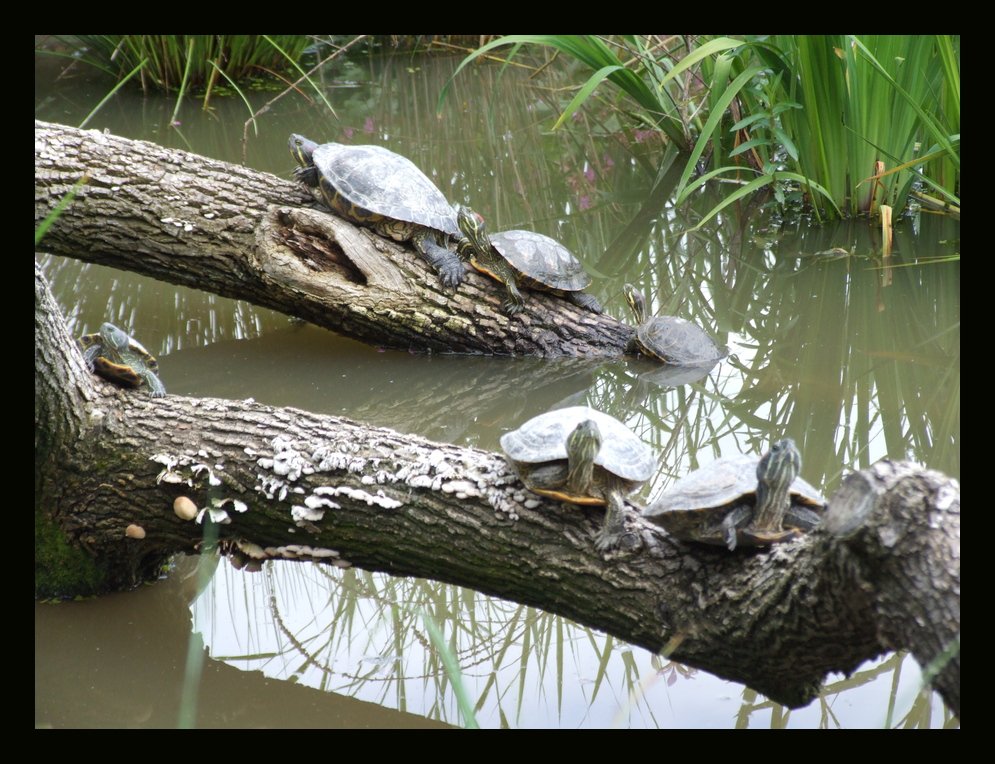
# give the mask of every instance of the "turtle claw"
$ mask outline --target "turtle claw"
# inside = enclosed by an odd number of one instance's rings
[[[457,261],[454,263],[443,267],[439,269],[439,278],[444,287],[453,289],[457,289],[465,278],[465,270],[461,261]]]
[[[609,532],[603,529],[595,536],[595,546],[598,552],[604,554],[614,551],[632,551],[638,548],[642,542],[637,534],[624,531]]]
[[[618,544],[621,539],[621,534],[608,532],[603,528],[595,537],[595,546],[598,552],[605,553],[612,551]]]

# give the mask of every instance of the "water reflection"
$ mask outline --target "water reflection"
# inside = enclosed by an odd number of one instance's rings
[[[517,426],[516,422],[557,406],[559,402],[589,388],[604,359],[558,359],[428,356],[370,348],[309,325],[297,324],[277,329],[255,339],[227,341],[174,354],[171,369],[178,379],[178,394],[219,396],[240,399],[250,397],[261,403],[302,408],[317,412],[342,416],[443,441],[472,444],[493,450],[497,443],[491,434]]]
[[[856,728],[885,726],[887,708],[892,708],[892,726],[937,727],[951,720],[935,697],[918,695],[919,673],[913,661],[897,655],[867,664],[848,678],[831,678],[823,695],[809,707],[789,712],[747,689],[657,657],[538,610],[427,581],[391,578],[377,573],[268,561],[260,573],[246,574],[223,560],[203,594],[195,584],[197,565],[217,563],[210,558],[183,558],[157,586],[83,602],[36,606],[36,720],[55,726],[159,728],[177,724],[182,676],[190,645],[205,658],[196,717],[197,726],[208,728],[277,727],[433,727],[461,722],[438,652],[431,647],[422,618],[427,614],[439,623],[460,665],[482,727],[691,727]]]

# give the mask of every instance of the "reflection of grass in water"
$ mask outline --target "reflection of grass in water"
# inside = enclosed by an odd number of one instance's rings
[[[602,227],[602,215],[577,215],[584,208],[610,200],[616,172],[630,173],[631,167],[617,151],[617,143],[586,112],[569,128],[552,133],[547,129],[554,117],[551,89],[570,83],[570,74],[560,71],[547,80],[549,87],[536,87],[526,71],[489,66],[475,67],[471,77],[454,85],[451,101],[441,119],[428,107],[451,76],[457,61],[439,58],[422,61],[417,80],[406,73],[406,61],[396,56],[376,60],[376,78],[383,96],[374,104],[366,104],[362,125],[373,108],[375,132],[368,140],[379,143],[378,136],[390,136],[389,147],[409,157],[431,176],[433,168],[448,168],[446,173],[433,178],[451,201],[470,204],[484,217],[491,231],[525,228],[557,238],[586,264],[606,249],[608,238]],[[608,208],[608,220],[617,215],[622,210]],[[601,229],[600,244],[591,246]]]
[[[636,698],[627,711],[640,713],[636,726],[653,726],[651,708],[635,687],[655,670],[642,659],[645,655],[608,636],[535,609],[430,581],[403,579],[357,570],[340,571],[323,566],[266,562],[261,575],[249,576],[229,588],[240,601],[213,608],[223,618],[245,606],[252,610],[244,620],[238,615],[238,643],[253,643],[253,650],[241,655],[223,645],[224,624],[196,623],[195,630],[216,636],[211,655],[244,669],[258,668],[270,676],[455,723],[456,715],[489,726],[552,726],[577,722],[578,707],[593,706],[586,714],[611,714],[615,696]],[[556,697],[553,719],[537,721],[534,714],[548,704],[554,686]],[[427,620],[440,626],[440,636],[432,636]],[[455,676],[459,676],[464,689],[462,698],[456,692]],[[233,575],[230,566],[224,565],[218,575]],[[591,675],[591,650],[598,667]],[[244,633],[244,624],[256,624],[249,633]],[[420,683],[422,698],[414,688]]]
[[[714,693],[713,678],[554,615],[452,586],[421,580],[404,579],[353,569],[346,571],[308,564],[267,562],[261,575],[243,577],[232,593],[240,602],[220,603],[215,611],[226,617],[245,603],[254,608],[243,621],[238,615],[238,642],[254,645],[246,655],[217,655],[223,644],[213,646],[214,657],[245,669],[258,668],[268,675],[447,722],[467,724],[472,717],[482,726],[582,726],[657,727],[669,704],[678,702],[672,692]],[[853,726],[854,716],[834,716],[836,697],[877,681],[888,681],[886,674],[901,667],[905,656],[897,655],[828,686],[816,706],[797,711],[809,726]],[[743,696],[738,717],[740,726],[787,726],[792,712],[739,685],[728,685]],[[906,711],[904,725],[929,728],[935,694]],[[874,712],[873,701],[853,700],[865,719]],[[220,635],[222,625],[196,624],[197,631]],[[453,677],[459,674],[465,695],[457,696]],[[439,624],[441,636],[432,636],[426,620]],[[701,681],[701,689],[684,685],[681,679]],[[222,566],[221,575],[231,575],[229,566]],[[255,624],[251,632],[244,633],[244,624]]]
[[[817,700],[819,712],[817,724],[819,729],[839,729],[853,726],[845,720],[841,720],[834,710],[837,700],[849,693],[859,692],[860,688],[884,682],[891,674],[890,689],[886,714],[880,724],[881,728],[892,728],[892,717],[897,708],[908,709],[897,726],[904,729],[933,729],[933,693],[919,685],[904,693],[904,701],[899,697],[902,669],[906,660],[913,660],[907,652],[898,652],[839,681],[829,683],[824,687]],[[774,729],[789,729],[792,714],[804,713],[806,709],[793,711],[769,700],[749,688],[744,688],[742,696],[743,701],[736,717],[735,728],[742,729],[759,726],[762,722],[764,713],[770,712],[769,728]],[[941,727],[959,726],[959,720],[944,705],[944,716]],[[914,693],[915,697],[909,700],[909,692]],[[851,704],[862,703],[855,700]]]

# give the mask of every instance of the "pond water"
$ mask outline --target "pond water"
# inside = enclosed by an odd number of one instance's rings
[[[694,320],[731,351],[729,357],[697,380],[662,378],[653,365],[631,360],[458,357],[378,350],[255,306],[72,260],[40,257],[74,337],[112,321],[137,336],[160,361],[163,381],[171,394],[233,398],[345,416],[434,439],[497,451],[500,435],[553,407],[585,402],[624,420],[660,456],[660,472],[636,499],[650,502],[681,475],[722,455],[762,452],[775,439],[792,436],[804,454],[803,476],[829,496],[844,475],[884,457],[913,460],[959,478],[959,264],[931,262],[959,248],[959,224],[932,214],[899,221],[894,263],[881,263],[876,225],[863,221],[836,222],[820,228],[780,224],[739,210],[690,235],[695,210],[674,210],[657,182],[664,149],[650,136],[619,128],[607,112],[583,112],[554,133],[555,99],[520,70],[476,65],[459,74],[440,118],[435,103],[458,58],[358,56],[323,78],[336,117],[301,98],[279,100],[250,133],[245,163],[287,178],[295,165],[286,149],[287,135],[384,145],[414,160],[454,202],[472,203],[493,229],[526,228],[556,237],[580,257],[595,279],[590,291],[617,317],[630,320],[620,289],[629,280],[646,292],[653,311]],[[485,727],[826,727],[945,726],[951,716],[934,693],[919,694],[919,671],[913,659],[891,654],[828,682],[825,694],[808,707],[790,712],[746,688],[673,663],[551,614],[436,582],[270,561],[258,572],[237,571],[227,560],[181,558],[166,579],[153,586],[89,602],[36,605],[36,724],[62,727],[176,726],[187,660],[204,661],[196,718],[197,726],[437,726],[464,723],[424,621],[429,613],[454,651],[479,724]],[[241,163],[245,107],[238,99],[214,100],[206,113],[191,99],[170,130],[173,99],[132,93],[125,87],[87,126]],[[55,79],[50,59],[39,59],[36,72],[36,118],[77,125],[111,87],[103,80]],[[836,260],[817,255],[835,246],[851,254]],[[271,96],[252,94],[256,106]]]

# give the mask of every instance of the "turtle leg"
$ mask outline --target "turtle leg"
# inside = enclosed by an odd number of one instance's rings
[[[804,507],[793,505],[788,509],[783,521],[784,525],[799,529],[804,532],[808,532],[814,530],[820,523],[822,519],[820,515],[813,511]]]
[[[310,166],[308,167],[299,167],[293,170],[292,174],[297,181],[313,189],[319,186],[319,175],[316,167]]]
[[[518,288],[513,276],[506,281],[507,297],[502,304],[502,309],[508,316],[513,316],[520,312],[524,309],[524,300]]]
[[[624,535],[624,520],[625,516],[624,501],[624,492],[617,486],[609,486],[605,496],[606,502],[606,513],[602,527],[595,537],[595,547],[600,552],[608,552],[618,546]]]
[[[84,360],[89,370],[94,372],[94,362],[103,350],[103,346],[98,345],[87,348],[83,354]]]
[[[481,256],[475,249],[471,253],[471,263],[476,269],[498,281],[505,284],[507,295],[501,306],[502,311],[512,317],[524,309],[524,300],[519,290],[515,271],[507,260],[492,247]]]
[[[426,227],[419,227],[412,235],[411,240],[414,247],[439,273],[440,279],[444,286],[454,288],[458,287],[463,280],[465,273],[465,269],[462,261],[458,255],[439,245],[434,231]]]
[[[566,292],[567,299],[580,307],[601,315],[603,311],[602,306],[594,296],[581,291]]]
[[[753,515],[753,510],[749,507],[740,507],[731,511],[726,515],[721,524],[722,537],[730,551],[734,551],[737,545],[739,528],[745,526]]]
[[[528,472],[528,481],[523,481],[530,490],[547,490],[551,491],[561,489],[567,481],[569,475],[568,466],[560,461],[538,467]]]
[[[595,546],[599,552],[607,552],[616,547],[622,536],[624,528],[624,512],[622,508],[610,501],[606,508],[606,515],[601,529],[595,537]]]
[[[149,388],[149,395],[154,398],[165,397],[166,393],[165,387],[157,375],[147,370],[145,373],[141,375]]]

